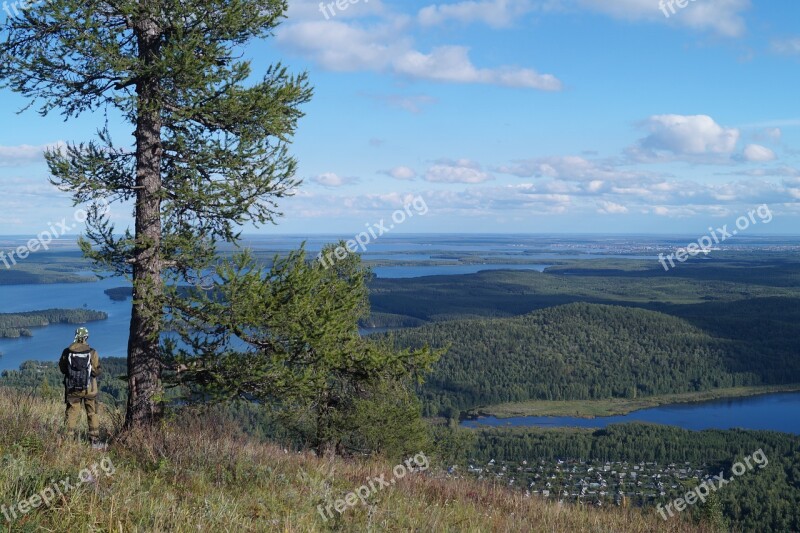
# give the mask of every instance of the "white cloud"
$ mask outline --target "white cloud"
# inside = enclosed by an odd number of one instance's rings
[[[796,177],[789,179],[783,180],[783,183],[786,188],[787,194],[791,197],[795,199],[800,201],[800,177]]]
[[[389,68],[393,59],[409,50],[411,46],[410,40],[401,33],[406,27],[406,20],[399,18],[391,22],[378,24],[365,28],[339,21],[307,21],[283,25],[276,32],[276,42],[310,58],[324,68],[334,71],[354,71],[373,70],[382,71]]]
[[[411,168],[407,166],[398,166],[390,170],[381,171],[381,173],[392,177],[396,179],[401,180],[407,181],[414,180],[417,176],[416,171]]]
[[[521,16],[533,10],[535,3],[531,0],[487,0],[479,1],[469,0],[451,4],[435,4],[422,8],[417,15],[418,22],[424,26],[430,26],[439,25],[447,21],[452,20],[462,23],[482,22],[493,28],[501,28],[508,27]]]
[[[628,208],[623,205],[616,203],[608,201],[602,201],[597,204],[598,208],[598,212],[602,214],[623,214],[628,213]]]
[[[65,146],[62,140],[51,144],[34,146],[25,144],[16,146],[0,146],[0,166],[20,166],[40,162],[44,160],[44,152],[49,149],[58,148]]]
[[[342,177],[335,173],[328,172],[320,174],[311,178],[311,181],[328,188],[334,188],[343,186],[353,184],[358,182],[358,178],[350,177]]]
[[[763,146],[755,144],[750,144],[743,150],[743,159],[750,162],[766,162],[776,160],[776,155],[773,150]]]
[[[554,76],[547,74],[541,74],[531,69],[504,67],[493,69],[481,69],[474,66],[469,57],[468,48],[461,46],[442,46],[433,49],[430,55],[411,50],[399,57],[393,66],[396,72],[413,78],[456,83],[473,83],[535,89],[547,91],[558,91],[562,89],[562,83]]]
[[[618,187],[605,185],[597,190],[592,190],[592,182],[539,181],[532,183],[492,186],[486,183],[424,191],[351,195],[335,195],[307,190],[287,201],[293,202],[292,212],[304,218],[320,218],[334,216],[362,216],[366,218],[402,207],[419,193],[437,216],[476,216],[496,218],[508,215],[520,216],[548,214],[557,215],[590,215],[598,213],[608,215],[650,214],[667,217],[682,218],[693,216],[722,217],[744,212],[756,205],[766,203],[772,207],[782,206],[787,209],[800,203],[800,177],[786,179],[783,184],[754,179],[737,181],[723,184],[706,184],[682,180],[635,184]],[[462,161],[461,166],[468,169],[481,168],[477,163]]]
[[[761,130],[752,134],[753,138],[760,141],[772,142],[776,142],[781,140],[783,133],[780,127],[768,127]]]
[[[466,46],[439,46],[426,53],[416,50],[411,39],[405,33],[408,28],[408,17],[397,16],[384,19],[380,23],[361,27],[355,23],[336,21],[303,21],[282,26],[276,32],[277,43],[314,61],[324,68],[334,71],[365,71],[388,72],[413,79],[451,83],[487,84],[550,91],[562,90],[562,82],[550,74],[541,74],[530,68],[507,66],[491,68],[480,68],[473,64]]]
[[[752,168],[739,170],[735,172],[731,172],[728,174],[736,175],[740,175],[752,177],[767,177],[796,176],[800,176],[800,169],[783,165],[782,167],[772,168]]]
[[[681,8],[676,5],[674,15],[668,6],[671,2],[666,0],[663,4],[656,0],[576,0],[578,5],[613,17],[621,20],[663,22],[702,31],[710,31],[728,37],[739,37],[745,33],[746,25],[742,14],[750,8],[750,0],[691,0],[685,8]],[[661,4],[665,7],[668,16],[660,9]]]
[[[441,161],[428,169],[424,177],[425,181],[441,183],[456,183],[474,184],[496,179],[489,173],[485,172],[479,164],[465,159],[455,161]]]
[[[596,161],[577,156],[551,156],[517,161],[512,164],[500,166],[494,169],[498,172],[524,178],[536,177],[540,178],[544,177],[563,180],[582,181],[592,182],[592,187],[599,188],[605,181],[618,182],[628,180],[642,180],[649,181],[659,177],[653,173],[623,169],[609,162]]]
[[[648,136],[640,140],[636,146],[629,148],[628,153],[634,159],[640,161],[666,161],[678,159],[684,159],[700,162],[718,161],[722,158],[728,159],[736,148],[741,132],[735,128],[727,128],[719,125],[708,115],[693,115],[687,116],[670,114],[672,115],[654,115],[642,123],[643,127],[650,132]]]
[[[800,55],[800,37],[793,37],[793,38],[774,40],[772,43],[772,49],[777,53],[789,55]]]

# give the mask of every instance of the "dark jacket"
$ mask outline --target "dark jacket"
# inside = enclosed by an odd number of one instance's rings
[[[93,398],[97,396],[98,392],[97,378],[100,376],[101,368],[98,353],[87,344],[75,342],[68,347],[63,351],[59,361],[59,368],[61,373],[65,375],[65,387],[66,385],[66,375],[68,374],[69,356],[70,353],[84,353],[90,350],[91,356],[92,374],[89,387],[86,391],[73,392],[69,394],[82,397]]]

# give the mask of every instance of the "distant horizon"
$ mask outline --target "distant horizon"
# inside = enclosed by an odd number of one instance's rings
[[[493,236],[506,237],[510,236],[545,237],[686,237],[690,238],[697,235],[690,233],[633,233],[611,232],[558,232],[536,233],[512,232],[417,232],[399,233],[381,236],[375,241],[414,236]],[[343,232],[319,233],[293,233],[242,233],[241,238],[296,237],[343,237],[352,236],[352,233]],[[800,233],[755,233],[738,235],[730,243],[740,240],[770,238],[800,238]],[[16,238],[25,239],[36,238],[34,234],[0,234],[0,238]],[[64,242],[72,240],[61,236],[52,242]]]

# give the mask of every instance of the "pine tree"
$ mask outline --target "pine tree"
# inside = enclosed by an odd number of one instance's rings
[[[366,281],[369,275],[358,255],[352,254],[328,267],[317,260],[308,261],[303,249],[275,259],[267,270],[246,253],[218,265],[214,277],[218,282],[212,291],[193,290],[185,298],[191,303],[178,310],[172,330],[183,340],[170,351],[180,372],[166,374],[169,383],[183,387],[187,400],[213,401],[239,398],[264,404],[301,440],[323,454],[380,452],[394,457],[410,451],[426,438],[420,406],[409,388],[410,382],[425,375],[443,352],[428,349],[396,350],[389,341],[379,342],[360,336],[359,321],[370,313]],[[334,246],[322,250],[323,256]]]
[[[72,194],[73,202],[93,204],[80,245],[84,253],[100,267],[132,279],[134,295],[128,350],[129,393],[125,427],[150,423],[161,415],[161,375],[163,366],[160,336],[168,316],[185,305],[176,287],[200,277],[214,261],[217,241],[238,242],[241,223],[268,224],[278,215],[276,202],[294,189],[296,161],[288,154],[287,145],[302,114],[298,108],[312,97],[305,73],[293,77],[280,63],[269,68],[261,80],[252,80],[250,62],[239,59],[244,47],[252,40],[269,36],[284,17],[287,0],[55,0],[30,4],[18,17],[9,18],[1,28],[7,39],[0,46],[0,84],[24,96],[43,115],[58,112],[66,119],[101,111],[133,126],[133,140],[117,146],[107,125],[99,127],[97,139],[49,151],[46,155],[53,183]],[[107,202],[134,203],[135,229],[118,232],[99,205]]]

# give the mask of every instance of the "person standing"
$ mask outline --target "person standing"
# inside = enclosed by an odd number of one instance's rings
[[[100,362],[98,354],[88,343],[89,333],[88,329],[80,326],[76,331],[73,343],[62,352],[59,362],[59,367],[64,377],[66,410],[65,415],[65,426],[67,434],[74,434],[82,408],[86,411],[88,423],[88,434],[93,448],[103,447],[99,440],[99,420],[97,396],[98,392],[97,379],[100,375]]]

